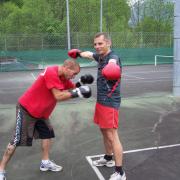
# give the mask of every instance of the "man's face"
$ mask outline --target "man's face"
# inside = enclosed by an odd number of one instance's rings
[[[109,52],[111,44],[111,41],[109,40],[105,39],[103,35],[100,36],[94,39],[94,47],[95,49],[97,54],[102,55],[102,56],[105,55]]]
[[[78,67],[74,69],[70,69],[68,68],[66,69],[65,78],[68,79],[73,79],[80,71],[80,69]]]

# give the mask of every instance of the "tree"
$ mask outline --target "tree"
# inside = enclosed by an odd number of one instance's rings
[[[136,31],[149,32],[172,32],[173,26],[173,7],[174,9],[173,3],[165,1],[166,0],[146,0],[143,7],[144,7],[143,11],[145,12],[144,15],[144,16],[137,26]]]

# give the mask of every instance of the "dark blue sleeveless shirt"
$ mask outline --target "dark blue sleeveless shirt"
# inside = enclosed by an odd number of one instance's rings
[[[116,56],[112,50],[110,53],[103,57],[96,53],[93,54],[93,58],[98,62],[97,81],[97,102],[101,104],[106,106],[111,107],[118,109],[120,106],[121,99],[120,92],[120,84],[119,82],[115,89],[112,93],[110,97],[108,95],[112,90],[117,81],[107,80],[102,76],[102,69],[103,69],[105,65],[107,65],[109,60],[111,59],[115,59],[117,60],[117,64],[122,68],[120,59],[117,55]]]

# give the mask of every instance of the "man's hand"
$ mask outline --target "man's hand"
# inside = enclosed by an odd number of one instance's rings
[[[120,66],[116,64],[116,60],[112,61],[114,60],[109,60],[108,64],[102,69],[102,75],[108,80],[118,80],[121,76],[121,71]]]
[[[80,97],[81,98],[87,98],[91,97],[91,90],[89,86],[82,86],[78,88],[75,88],[75,89],[68,91],[71,93],[71,97],[74,98]]]
[[[82,85],[88,84],[92,84],[94,80],[94,77],[90,74],[86,74],[82,76],[81,76],[77,83],[76,82],[76,87],[80,87]]]
[[[68,56],[75,59],[78,57],[82,57],[80,55],[81,51],[78,49],[72,49],[68,51]]]

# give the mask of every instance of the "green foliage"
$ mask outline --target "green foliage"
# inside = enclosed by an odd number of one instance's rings
[[[135,29],[136,29],[136,32],[172,32],[173,28],[173,11],[174,7],[173,3],[167,2],[166,2],[163,0],[146,0],[143,8],[144,14],[144,16]]]
[[[108,1],[104,1],[103,14],[104,22],[105,22],[103,27],[104,31],[111,32],[123,32],[127,30],[128,28],[128,21],[130,17],[130,9],[126,1],[127,0],[117,0],[112,2],[111,0],[106,0]]]
[[[13,18],[16,17],[17,17],[19,13],[20,9],[15,4],[11,2],[6,2],[8,3],[1,4],[0,7],[0,32],[3,33],[11,33],[12,30],[17,31],[17,29],[18,29],[16,25],[17,25],[17,19]]]
[[[67,23],[66,0],[3,0],[0,4],[0,37],[4,43],[3,37],[7,35],[8,37],[6,44],[13,49],[29,49],[29,44],[33,44],[31,48],[58,48],[56,47],[66,48],[67,40],[66,33],[67,35]],[[163,0],[145,0],[143,8],[139,7],[140,13],[138,14],[144,17],[140,18],[136,27],[131,28],[128,24],[131,15],[130,10],[130,6],[127,4],[128,0],[103,0],[102,13],[102,20],[103,24],[102,31],[108,32],[112,35],[113,45],[116,47],[143,47],[147,45],[151,47],[155,45],[159,47],[163,43],[170,42],[168,38],[166,39],[161,37],[159,33],[172,33],[173,25],[173,4],[166,2],[165,4]],[[71,44],[73,48],[80,47],[88,48],[92,46],[92,39],[94,34],[100,31],[100,0],[69,0],[69,18],[70,22]],[[145,32],[154,33],[154,36],[150,39],[148,35],[143,35],[133,32]],[[14,35],[10,37],[10,33]]]
[[[64,0],[4,0],[2,4],[0,4],[0,19],[1,17],[0,33],[26,34],[43,33],[48,33],[52,34],[61,33],[66,33],[66,22],[67,18],[66,9],[66,1]],[[99,31],[100,19],[100,1],[94,0],[69,0],[69,8],[70,22],[71,32],[95,32]],[[125,31],[128,27],[127,23],[130,16],[130,9],[127,4],[125,0],[117,0],[112,2],[111,0],[106,0],[108,1],[103,1],[103,31],[111,32],[112,31]]]

